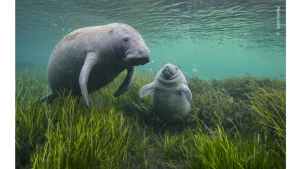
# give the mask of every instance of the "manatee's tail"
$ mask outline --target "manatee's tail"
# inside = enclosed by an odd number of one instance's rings
[[[39,100],[37,101],[39,102],[43,102],[52,103],[53,100],[57,98],[57,95],[52,93],[49,94],[45,96]]]

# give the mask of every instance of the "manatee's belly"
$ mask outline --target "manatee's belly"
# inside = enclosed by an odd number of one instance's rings
[[[85,61],[86,56],[88,51],[93,51],[98,53],[96,47],[95,41],[89,41],[88,43],[84,36],[81,36],[79,33],[73,40],[69,40],[66,37],[60,41],[55,48],[52,53],[49,60],[47,72],[47,80],[52,91],[56,91],[60,92],[65,89],[69,91],[72,90],[73,94],[77,95],[81,95],[81,90],[79,84],[79,79],[80,73]],[[109,64],[104,64],[100,58],[99,63],[93,68],[89,76],[88,83],[88,94],[100,88],[105,86],[115,79],[125,68],[124,66],[120,65],[116,65],[117,63],[112,62]],[[103,56],[108,58],[114,56],[108,56]]]
[[[55,70],[57,71],[52,71],[52,73],[48,73],[48,81],[49,85],[52,90],[53,91],[57,91],[61,92],[63,90],[67,89],[68,91],[72,90],[73,94],[78,95],[82,94],[81,93],[81,92],[79,84],[79,78],[80,72],[77,72],[77,70],[69,71],[65,72],[63,71],[59,71],[59,69]],[[88,93],[90,93],[101,88],[105,86],[115,79],[120,73],[121,72],[116,72],[108,74],[110,75],[104,74],[99,70],[92,70],[88,82]],[[60,72],[58,73],[52,74],[54,72]]]
[[[61,92],[65,89],[69,91],[72,90],[73,94],[77,95],[81,95],[81,90],[79,84],[79,78],[82,67],[84,63],[84,60],[80,61],[81,60],[75,60],[71,57],[69,57],[68,60],[55,60],[49,63],[48,67],[47,76],[47,80],[52,91],[56,91]],[[115,79],[124,69],[123,67],[114,68],[113,65],[102,64],[100,63],[93,68],[90,74],[88,81],[88,93],[90,93],[101,88],[105,86]]]
[[[186,99],[183,94],[178,92],[179,91],[171,90],[166,91],[162,90],[154,90],[152,94],[152,105],[153,109],[163,116],[172,118],[173,117],[177,114],[178,115],[181,117],[184,117],[190,110],[190,104]]]

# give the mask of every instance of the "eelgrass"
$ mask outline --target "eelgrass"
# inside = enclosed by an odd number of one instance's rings
[[[130,89],[124,94],[117,98],[112,95],[118,88],[127,74],[123,73],[109,85],[89,95],[91,109],[86,110],[82,100],[71,95],[64,95],[50,104],[41,103],[37,105],[34,101],[50,92],[45,80],[45,71],[38,71],[44,73],[30,72],[16,72],[16,101],[15,105],[16,111],[16,168],[285,168],[285,115],[285,81],[275,79],[248,77],[237,77],[205,81],[198,78],[187,78],[189,87],[193,94],[191,118],[178,124],[162,120],[151,108],[151,95],[141,101],[138,94],[141,87],[154,79],[155,73],[136,73],[135,80]]]
[[[100,166],[104,168],[118,168],[126,166],[127,158],[127,150],[130,143],[130,139],[127,135],[131,135],[131,129],[124,125],[124,118],[122,114],[117,114],[114,108],[104,109],[99,110],[95,108],[88,112],[88,116],[81,115],[85,108],[76,106],[74,101],[68,104],[68,107],[63,106],[60,118],[54,125],[50,116],[48,116],[48,129],[46,133],[47,139],[43,147],[36,147],[36,154],[32,156],[31,161],[33,164],[33,168],[96,168]]]
[[[269,151],[265,144],[260,143],[262,138],[259,135],[255,138],[248,140],[244,140],[237,135],[233,138],[229,136],[222,128],[218,128],[215,135],[206,135],[201,132],[193,135],[193,142],[191,147],[182,146],[186,151],[186,156],[188,160],[188,168],[210,168],[215,169],[222,168],[226,169],[237,168],[250,168],[248,169],[257,168],[285,168],[283,161],[273,160],[271,159],[277,159],[275,154],[270,150]]]
[[[261,89],[261,93],[251,98],[251,102],[252,106],[251,106],[255,111],[254,116],[256,117],[258,125],[263,128],[265,133],[270,137],[274,139],[274,141],[277,145],[280,150],[276,152],[274,151],[283,161],[285,161],[286,153],[286,94],[283,92],[273,92],[271,93],[263,89]]]

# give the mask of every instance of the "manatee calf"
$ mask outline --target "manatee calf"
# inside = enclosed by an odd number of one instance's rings
[[[82,95],[87,108],[89,108],[88,94],[105,86],[117,77],[123,70],[127,69],[127,75],[124,81],[117,91],[114,94],[115,97],[119,96],[129,89],[133,82],[135,74],[135,66],[139,65],[143,65],[149,62],[150,56],[150,52],[142,37],[135,29],[128,25],[120,23],[114,23],[102,26],[87,27],[75,30],[63,38],[57,45],[50,56],[47,72],[47,80],[52,91],[50,94],[41,99],[41,101],[48,101],[50,102],[58,96],[58,93],[63,93],[65,89],[72,92],[75,95]]]
[[[192,98],[191,92],[188,87],[185,77],[178,67],[171,64],[166,64],[158,73],[155,78],[153,82],[146,85],[141,88],[140,93],[140,97],[143,98],[152,92],[152,97],[151,99],[153,108],[160,116],[174,120],[176,120],[173,118],[177,115],[182,118],[186,117],[190,110],[190,105]]]

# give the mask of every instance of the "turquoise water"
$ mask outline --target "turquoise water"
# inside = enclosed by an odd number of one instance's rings
[[[157,72],[167,62],[179,64],[182,71],[187,76],[196,76],[202,79],[219,78],[250,75],[258,77],[268,77],[286,80],[286,2],[282,0],[270,0],[266,1],[256,0],[165,0],[158,1],[150,0],[76,0],[72,1],[54,0],[49,1],[41,0],[30,0],[24,1],[16,0],[16,68],[22,69],[26,63],[32,67],[36,65],[42,65],[46,68],[49,57],[56,44],[66,35],[76,29],[89,26],[103,25],[115,22],[127,23],[140,32],[151,52],[150,63],[143,66],[138,66],[137,71],[150,71]]]

